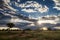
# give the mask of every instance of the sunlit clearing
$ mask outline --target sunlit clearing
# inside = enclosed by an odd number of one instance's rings
[[[48,28],[46,27],[42,27],[41,30],[48,30]]]

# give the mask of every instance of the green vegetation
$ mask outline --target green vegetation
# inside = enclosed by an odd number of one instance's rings
[[[60,40],[60,31],[25,31],[23,34],[22,31],[10,31],[10,33],[9,33],[6,31],[0,31],[0,40]]]

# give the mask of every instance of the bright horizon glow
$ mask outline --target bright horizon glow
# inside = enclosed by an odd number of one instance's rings
[[[46,23],[55,24],[58,23],[54,21],[56,20],[42,20],[44,19],[40,20],[40,18],[37,22],[38,26],[39,25],[43,23]]]
[[[11,30],[19,30],[21,28],[13,27],[11,28],[9,29]],[[0,30],[4,30],[3,29],[5,30],[9,28],[10,27],[0,27]]]

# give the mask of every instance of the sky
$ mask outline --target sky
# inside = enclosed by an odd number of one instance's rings
[[[6,2],[7,5],[10,5],[8,6],[12,11],[15,11],[15,12],[12,12],[10,11],[10,13],[15,13],[16,12],[16,14],[21,14],[28,17],[30,16],[30,17],[33,17],[33,18],[38,18],[42,16],[53,15],[57,16],[57,15],[60,15],[60,0],[2,0]],[[2,25],[4,23],[5,24],[6,22],[10,22],[11,17],[10,16],[14,16],[13,14],[9,15],[8,11],[9,12],[8,8],[7,10],[4,10],[4,12],[8,12],[3,15],[4,16],[3,18],[0,18],[2,20],[0,21],[0,25]],[[16,18],[16,22],[21,21],[21,19],[18,19],[18,17],[17,18],[15,17]],[[44,20],[44,21],[40,21],[38,20],[38,22],[42,23],[42,22],[48,22]],[[50,20],[49,22],[53,22],[54,23],[54,20],[53,21]],[[8,16],[5,16],[5,14],[7,14]],[[60,20],[57,20],[60,23]],[[16,17],[17,15],[15,15]],[[22,21],[24,22],[23,20]],[[3,12],[3,10],[2,11]],[[8,19],[8,18],[10,18]],[[15,19],[13,21],[14,21]],[[20,26],[20,24],[19,25]],[[1,11],[0,11],[1,12]],[[1,15],[1,14],[0,15]],[[17,20],[18,19],[18,20]],[[4,21],[3,21],[4,20]],[[6,21],[5,20],[6,20]],[[4,22],[5,21],[5,22]],[[26,21],[25,21],[26,22]],[[3,22],[3,23],[2,23]],[[2,24],[1,23],[2,23]],[[47,24],[48,25],[48,24]],[[24,26],[25,26],[25,25]],[[23,27],[23,26],[22,26]],[[27,26],[26,27],[27,27]]]
[[[27,16],[31,15],[29,16],[36,18],[43,16],[50,15],[56,15],[56,17],[59,13],[60,15],[60,0],[10,0],[6,2],[8,3],[8,5],[15,10],[16,10],[17,14],[21,14]]]

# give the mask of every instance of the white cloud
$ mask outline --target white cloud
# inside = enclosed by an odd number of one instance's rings
[[[7,6],[5,7],[7,7],[13,11],[18,11],[18,10],[13,8],[10,6],[9,6],[8,2],[9,4],[10,0],[3,0]]]
[[[17,0],[17,2],[20,2],[20,0]]]
[[[37,12],[32,9],[23,9],[21,10],[29,13],[32,12]]]
[[[57,8],[55,9],[60,10],[60,7],[55,6],[54,8]]]
[[[28,12],[29,13],[36,12],[45,13],[43,12],[48,12],[49,9],[45,4],[44,8],[42,5],[35,1],[28,1],[22,4],[17,3],[21,1],[19,0],[16,1],[18,2],[15,2],[15,6],[18,7],[19,7],[23,10],[20,11]],[[10,1],[7,0],[8,1],[6,2],[7,1],[5,0],[5,1],[5,2],[11,10],[18,11],[18,9],[15,9],[9,6],[7,3],[9,3]],[[46,0],[42,0],[44,1]],[[27,10],[27,8],[28,8],[28,9]]]
[[[43,8],[38,8],[37,10],[42,13],[45,12],[47,12],[49,8],[46,6],[43,7],[45,8],[41,7]]]
[[[55,3],[56,4],[55,7],[52,8],[57,8],[55,9],[60,10],[60,0],[53,0]]]
[[[44,1],[46,0],[42,0]]]
[[[27,7],[38,7],[42,6],[38,3],[34,1],[27,1],[26,3],[22,4],[21,4],[18,6],[22,8]]]
[[[44,7],[40,4],[34,1],[27,1],[27,2],[23,4],[19,4],[19,7],[23,8],[22,9],[22,11],[31,13],[32,12],[38,12],[43,13],[48,11],[50,9],[45,5]],[[30,7],[31,7],[31,8],[30,9]],[[28,8],[28,9],[27,10],[27,8]]]

